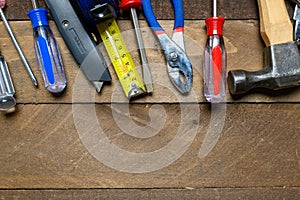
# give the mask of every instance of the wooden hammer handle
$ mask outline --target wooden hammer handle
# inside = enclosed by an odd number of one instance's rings
[[[267,47],[268,46],[291,42],[293,41],[293,27],[288,15],[288,14],[284,0],[258,0],[259,11],[260,15],[260,29],[261,35]]]

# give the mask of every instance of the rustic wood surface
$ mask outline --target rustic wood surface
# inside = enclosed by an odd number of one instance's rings
[[[0,24],[0,52],[7,60],[16,90],[17,112],[7,115],[0,113],[0,199],[183,199],[300,199],[300,160],[299,156],[300,136],[300,90],[297,88],[277,93],[252,93],[235,100],[228,93],[226,103],[212,108],[203,98],[202,58],[206,35],[204,19],[211,15],[211,6],[209,1],[184,0],[186,21],[185,36],[186,47],[194,68],[193,92],[184,98],[175,91],[167,76],[164,58],[158,44],[141,15],[141,25],[145,40],[154,83],[154,93],[128,103],[121,90],[111,65],[109,67],[113,80],[111,85],[104,86],[100,95],[96,93],[83,76],[52,21],[50,25],[59,43],[68,81],[67,89],[62,96],[55,97],[46,91],[35,59],[31,26],[26,15],[31,6],[30,1],[11,0],[7,2],[5,12],[25,54],[31,65],[39,81],[39,88],[34,88],[1,21]],[[224,29],[225,42],[228,53],[228,70],[239,69],[254,71],[263,68],[263,42],[260,36],[257,2],[253,0],[233,1],[219,0],[220,14],[227,19]],[[130,152],[140,153],[155,152],[171,143],[180,132],[182,123],[186,137],[177,138],[180,143],[185,143],[192,138],[190,145],[178,159],[164,168],[149,173],[129,173],[106,166],[114,163],[104,163],[86,146],[87,142],[95,142],[100,145],[102,141],[91,141],[89,133],[98,133],[89,120],[94,115],[92,122],[98,122],[110,143]],[[173,25],[173,13],[171,3],[167,1],[152,0],[155,12],[164,28],[170,33]],[[124,17],[118,22],[135,62],[139,63],[131,21]],[[159,132],[151,137],[140,138],[136,133],[150,134],[155,131]],[[293,3],[286,1],[290,17],[293,13]],[[155,167],[157,163],[146,160],[143,167]],[[102,51],[108,63],[108,57],[101,45]],[[172,157],[176,149],[167,156]],[[220,115],[214,114],[221,108]],[[127,160],[123,158],[122,162],[126,164]]]
[[[142,188],[179,188],[190,187],[194,188],[209,187],[247,187],[299,186],[300,182],[299,149],[299,131],[300,106],[292,104],[254,105],[250,104],[228,105],[227,108],[225,124],[215,148],[204,158],[198,158],[199,150],[207,134],[210,123],[209,106],[204,104],[199,107],[201,114],[199,120],[193,117],[197,111],[198,105],[157,105],[131,104],[128,112],[122,112],[127,105],[123,104],[113,105],[107,104],[74,106],[61,104],[44,105],[19,105],[16,113],[10,116],[1,117],[0,125],[3,130],[1,134],[1,149],[0,188]],[[149,173],[131,174],[112,169],[104,165],[89,153],[82,142],[91,135],[84,132],[80,124],[85,121],[78,119],[78,115],[88,118],[88,113],[94,108],[101,127],[104,132],[112,143],[127,151],[141,153],[154,151],[161,148],[170,142],[175,136],[179,128],[181,106],[194,107],[185,123],[191,130],[196,127],[197,135],[190,147],[184,155],[168,167]],[[161,116],[162,109],[166,111],[167,118],[165,124],[158,134],[150,138],[141,139],[126,134],[126,125],[119,127],[120,120],[130,123],[127,117],[131,114],[132,120],[140,126],[149,126],[149,109],[153,106],[151,121]],[[94,129],[93,125],[85,123],[90,129]],[[186,134],[193,134],[188,129]]]
[[[228,19],[258,19],[259,17],[257,2],[256,0],[218,0],[219,10],[219,14]],[[212,5],[210,1],[202,0],[183,0],[184,4],[185,14],[185,19],[191,20],[198,19],[204,19],[212,15]],[[28,10],[32,8],[31,1],[12,0],[7,2],[7,9],[5,10],[7,14],[7,18],[14,20],[24,20],[28,19],[27,14]],[[168,1],[152,0],[153,9],[158,19],[173,19],[172,4]],[[285,0],[289,13],[292,18],[294,5],[290,0]],[[46,6],[42,0],[38,0],[41,6]]]
[[[272,189],[264,188],[239,188],[235,189],[231,188],[205,188],[203,189],[151,189],[147,190],[133,189],[106,189],[98,190],[100,189],[78,190],[12,190],[0,191],[0,198],[32,200],[49,199],[73,199],[77,200],[88,199],[121,199],[125,200],[142,199],[152,199],[167,200],[178,199],[187,200],[210,199],[222,199],[226,200],[239,199],[297,199],[299,196],[299,188],[276,188]]]

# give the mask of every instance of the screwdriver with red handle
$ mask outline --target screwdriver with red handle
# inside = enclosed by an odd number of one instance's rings
[[[121,0],[120,7],[121,10],[126,11],[130,10],[135,32],[138,45],[139,49],[142,66],[143,78],[147,93],[149,93],[153,92],[152,79],[151,75],[144,45],[137,15],[136,9],[141,7],[142,5],[142,1],[140,0]]]
[[[227,56],[223,38],[223,34],[222,32],[225,19],[217,16],[217,0],[213,0],[213,17],[206,18],[207,34],[207,40],[205,48],[204,57],[204,64],[203,68],[204,76],[204,94],[208,102],[215,103],[219,103],[225,98],[226,94],[226,76],[227,60]]]

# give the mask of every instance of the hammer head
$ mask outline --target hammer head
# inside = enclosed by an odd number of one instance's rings
[[[298,48],[295,42],[290,43],[278,44],[270,46],[265,48],[264,54],[265,58],[265,68],[259,71],[254,72],[250,72],[242,70],[229,71],[228,76],[228,84],[231,95],[240,95],[245,93],[253,89],[258,88],[263,88],[271,90],[276,90],[298,86],[300,85],[300,57]]]

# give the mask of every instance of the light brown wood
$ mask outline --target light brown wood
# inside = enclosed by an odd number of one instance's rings
[[[200,159],[198,156],[200,148],[204,143],[211,120],[209,105],[145,104],[131,104],[129,112],[122,112],[127,104],[101,104],[93,105],[77,104],[80,108],[64,104],[40,105],[18,105],[18,110],[15,114],[8,116],[0,115],[0,145],[1,149],[0,160],[0,188],[17,188],[21,189],[26,188],[166,188],[216,188],[287,187],[300,187],[300,166],[299,159],[300,131],[299,122],[300,116],[300,104],[239,104],[227,105],[225,125],[215,146],[207,156]],[[192,127],[198,126],[197,134],[188,150],[176,161],[167,167],[153,172],[136,174],[123,172],[108,167],[94,157],[88,152],[79,136],[78,125],[82,125],[90,130],[87,134],[81,135],[82,140],[88,137],[95,129],[83,120],[88,119],[93,113],[89,110],[94,108],[96,112],[96,118],[111,143],[125,150],[138,153],[155,151],[164,147],[176,136],[180,123],[180,118],[183,117],[187,131],[185,132],[188,136]],[[117,119],[127,123],[128,117],[140,126],[147,128],[150,122],[149,110],[152,106],[152,119],[162,119],[162,113],[166,113],[167,118],[162,129],[155,136],[143,139],[131,136],[122,131],[126,124],[119,127]],[[180,107],[191,106],[190,115],[185,115]],[[83,115],[82,119],[74,120],[74,114],[79,111]],[[196,117],[195,113],[199,105],[200,117]]]
[[[284,0],[258,0],[259,9],[260,15],[260,29],[262,37],[267,47],[268,46],[284,43],[292,42],[293,40],[293,27],[289,18]]]

